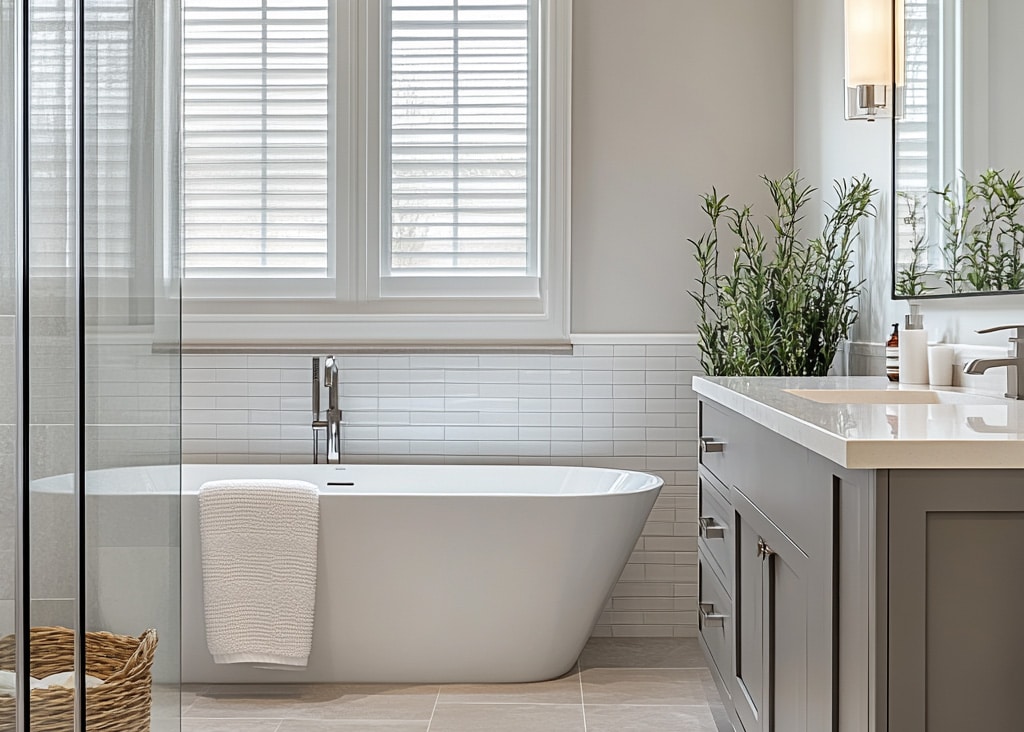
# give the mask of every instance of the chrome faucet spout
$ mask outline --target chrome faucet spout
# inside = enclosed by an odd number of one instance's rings
[[[975,359],[967,363],[963,368],[965,374],[979,375],[984,373],[991,368],[1002,367],[1016,367],[1018,363],[1016,359],[1006,358],[996,358],[994,359]]]
[[[1010,325],[995,327],[977,331],[982,334],[1005,330],[1014,331],[1014,335],[1009,339],[1012,346],[1012,352],[1007,358],[975,359],[966,364],[963,370],[965,374],[982,374],[991,368],[1002,367],[1007,368],[1007,389],[1005,395],[1009,398],[1024,400],[1024,350],[1021,345],[1024,341],[1024,325]]]

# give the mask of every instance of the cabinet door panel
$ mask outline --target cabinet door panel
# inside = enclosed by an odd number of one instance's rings
[[[735,700],[739,716],[747,732],[805,732],[807,728],[807,614],[810,566],[807,556],[739,491],[734,488],[732,494],[736,540],[736,595],[734,600],[737,640],[735,652]]]
[[[806,577],[802,575],[805,565],[801,553],[794,554],[788,542],[776,538],[768,542],[774,554],[769,557],[768,587],[769,641],[771,653],[769,662],[772,704],[769,730],[781,732],[795,732],[806,730],[807,642],[807,590]]]
[[[1021,471],[923,471],[894,471],[889,494],[889,662],[888,729],[894,732],[959,732],[963,730],[1021,730],[1023,726],[1019,700],[1024,684],[1024,666],[1021,661],[1024,638],[1021,609],[1024,604],[1024,500]]]
[[[765,729],[764,722],[767,695],[765,619],[765,566],[757,551],[759,535],[757,530],[747,519],[747,513],[736,508],[733,521],[735,546],[734,551],[734,606],[735,638],[733,664],[733,697],[737,712],[746,732]]]

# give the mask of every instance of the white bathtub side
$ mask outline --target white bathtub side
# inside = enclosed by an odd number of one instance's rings
[[[590,634],[638,538],[660,488],[660,480],[646,490],[590,496],[331,495],[321,497],[320,555],[313,650],[307,670],[282,672],[213,664],[206,648],[202,609],[197,496],[186,494],[183,501],[182,584],[182,679],[191,683],[274,682],[524,682],[555,677],[570,669]]]

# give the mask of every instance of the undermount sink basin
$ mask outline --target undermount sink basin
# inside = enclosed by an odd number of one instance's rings
[[[859,389],[845,390],[823,389],[789,389],[785,392],[819,403],[838,404],[990,404],[999,402],[997,398],[959,392],[925,390],[877,389]]]

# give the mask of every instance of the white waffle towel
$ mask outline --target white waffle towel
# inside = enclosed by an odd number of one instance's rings
[[[300,480],[218,480],[203,484],[199,492],[199,503],[203,588],[207,644],[216,663],[250,663],[297,667],[306,666],[312,642],[317,567],[318,487]]]

